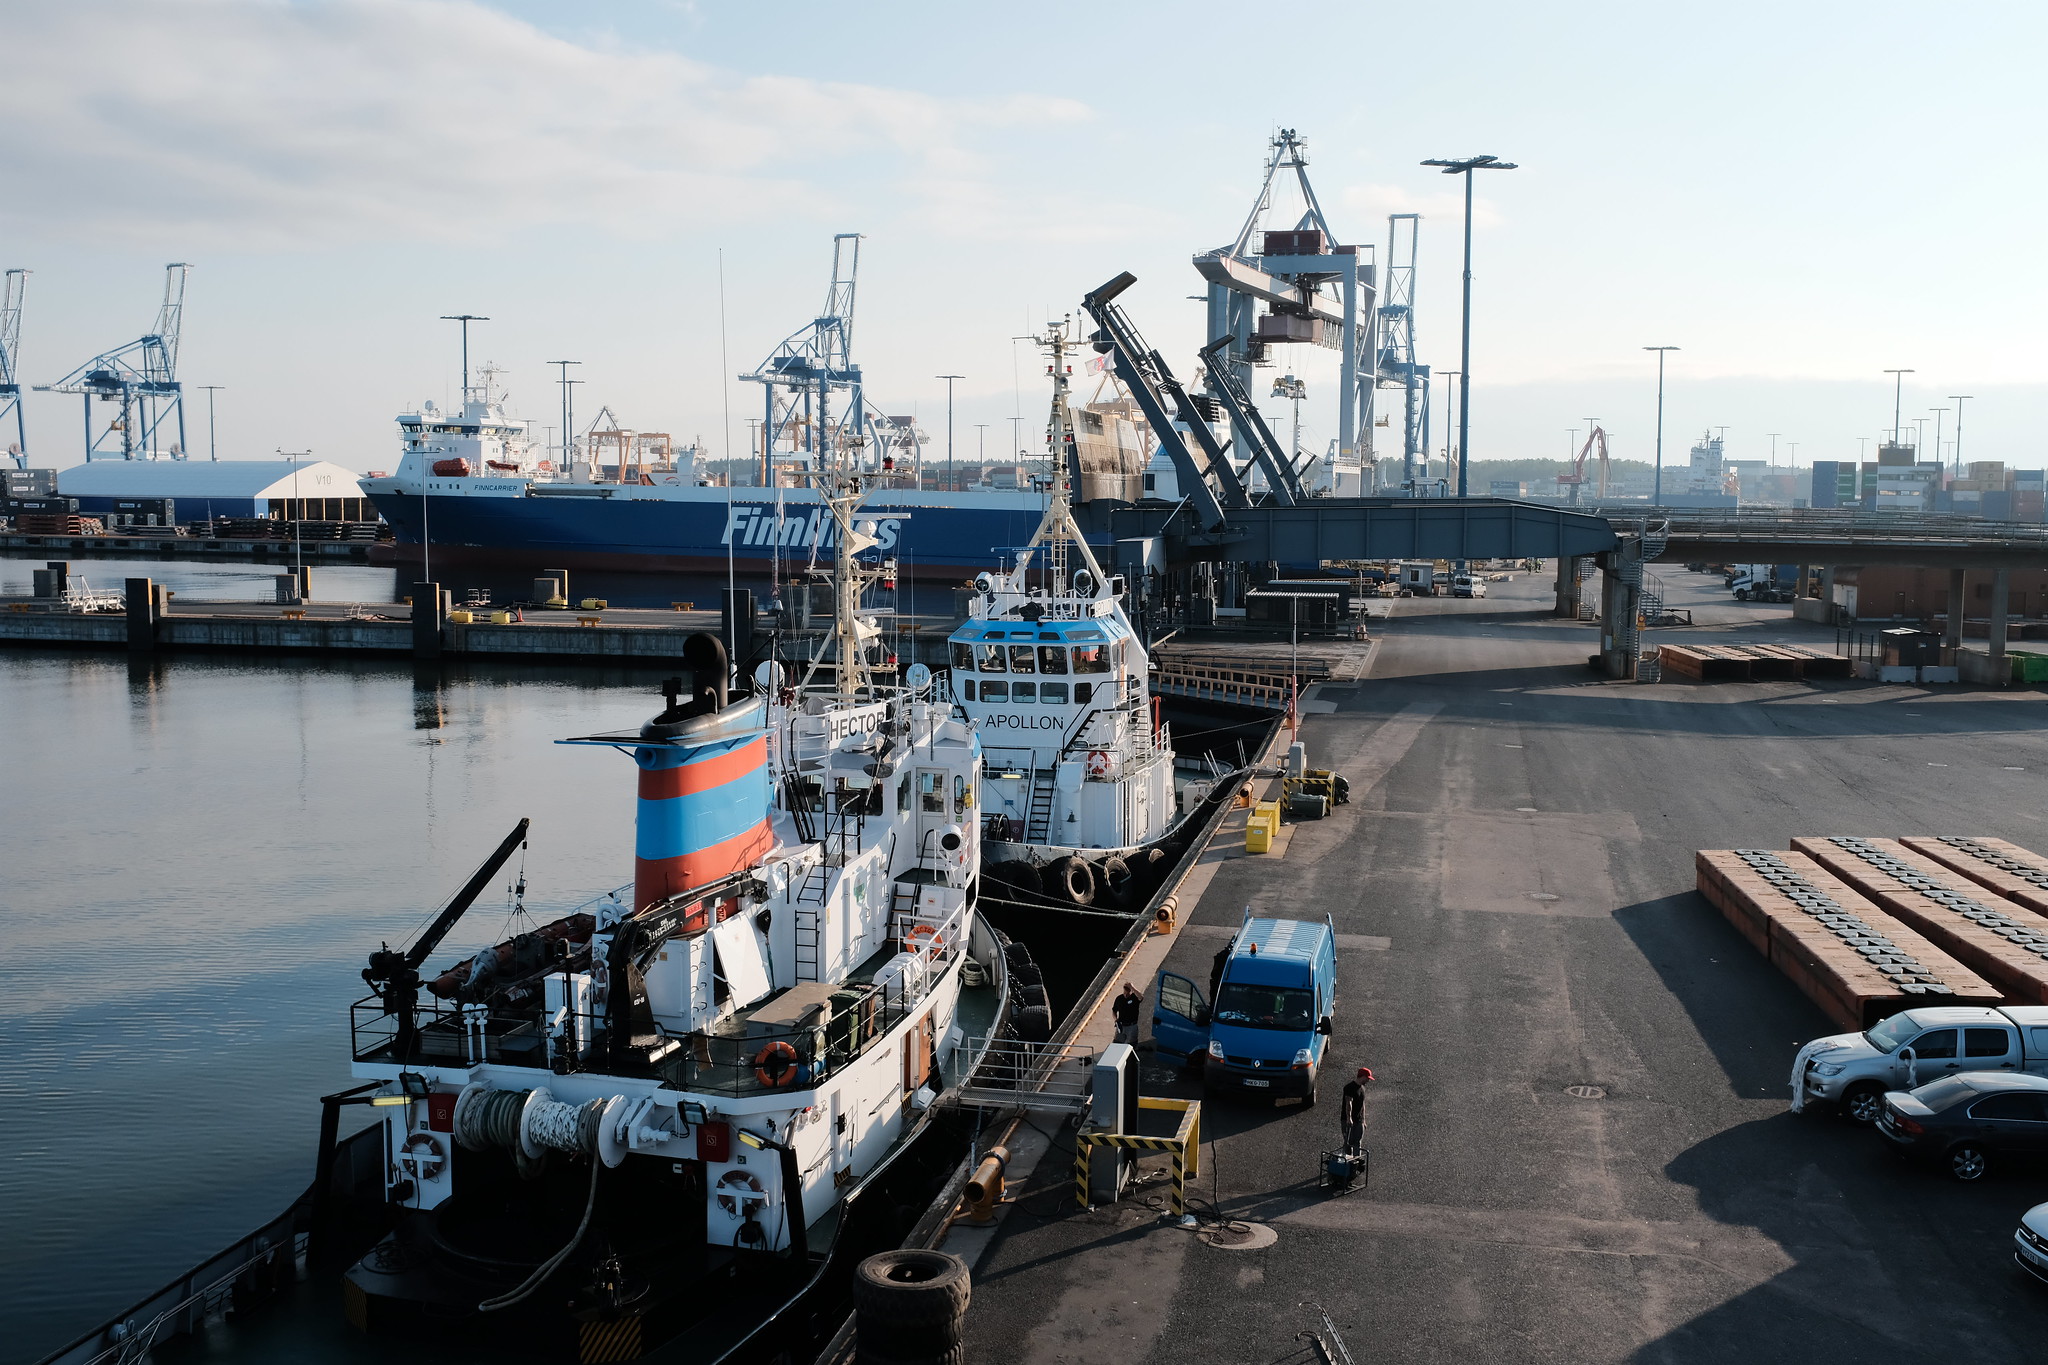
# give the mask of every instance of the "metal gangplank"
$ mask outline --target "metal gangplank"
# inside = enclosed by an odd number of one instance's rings
[[[1078,1044],[1040,1043],[997,1037],[967,1039],[963,1045],[971,1053],[979,1051],[981,1057],[963,1085],[952,1094],[953,1101],[960,1104],[1022,1109],[1071,1115],[1087,1111],[1097,1049]]]

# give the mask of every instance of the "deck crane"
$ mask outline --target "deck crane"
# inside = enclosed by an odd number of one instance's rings
[[[1271,142],[1260,193],[1232,243],[1195,256],[1193,263],[1208,284],[1207,336],[1232,338],[1221,357],[1249,392],[1254,365],[1264,361],[1272,345],[1313,342],[1339,350],[1341,361],[1337,457],[1331,469],[1331,492],[1346,495],[1368,492],[1375,378],[1373,247],[1366,245],[1339,245],[1308,179],[1305,143],[1293,129],[1281,129]],[[1259,231],[1285,173],[1291,173],[1305,208],[1290,230]],[[1254,445],[1252,434],[1240,426],[1233,434],[1242,447]]]
[[[1429,443],[1428,423],[1430,367],[1416,363],[1414,324],[1415,271],[1420,214],[1389,214],[1389,241],[1383,295],[1378,314],[1377,386],[1403,390],[1403,431],[1402,450],[1404,487],[1413,490],[1418,476],[1418,457],[1425,461]]]
[[[838,445],[866,446],[869,411],[863,396],[861,371],[850,356],[861,233],[842,233],[834,235],[832,277],[823,311],[812,323],[785,339],[755,370],[738,377],[764,385],[764,446],[771,458],[781,440],[821,465],[839,457]],[[832,395],[842,390],[848,397],[834,426]]]
[[[12,414],[16,436],[6,449],[18,468],[28,468],[24,417],[17,371],[19,331],[27,270],[16,268],[5,271],[4,285],[0,285],[0,427]]]
[[[1294,507],[1308,498],[1289,454],[1282,450],[1265,420],[1231,368],[1221,357],[1232,341],[1227,335],[1213,341],[1199,352],[1209,383],[1209,393],[1224,406],[1237,430],[1246,434],[1253,457],[1265,473],[1276,500],[1283,506]]]
[[[1597,499],[1601,502],[1605,502],[1610,468],[1607,435],[1602,427],[1594,425],[1577,455],[1572,472],[1557,476],[1557,482],[1570,488],[1569,506],[1579,506],[1581,487],[1585,480],[1588,454],[1597,450],[1599,466]]]
[[[87,462],[102,454],[101,443],[118,431],[121,459],[157,458],[155,440],[165,420],[173,420],[177,437],[166,452],[174,461],[187,458],[181,386],[176,374],[188,262],[167,265],[164,294],[154,330],[123,346],[96,356],[53,384],[35,386],[35,390],[83,395]],[[104,431],[94,434],[91,402],[95,398],[120,405],[117,416]]]
[[[1242,507],[1250,505],[1245,490],[1203,413],[1174,376],[1161,355],[1149,347],[1114,300],[1136,281],[1132,273],[1124,272],[1083,297],[1083,306],[1098,328],[1089,338],[1097,353],[1111,355],[1117,375],[1142,409],[1153,435],[1173,463],[1180,486],[1199,519],[1203,531],[1214,537],[1226,531],[1225,506]],[[1200,464],[1181,433],[1192,439],[1201,456]],[[1224,491],[1221,503],[1210,481],[1211,475]]]

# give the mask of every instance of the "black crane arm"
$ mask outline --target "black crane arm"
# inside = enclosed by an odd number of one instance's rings
[[[1251,437],[1252,453],[1266,473],[1275,496],[1282,506],[1293,507],[1306,500],[1307,495],[1300,483],[1290,457],[1280,449],[1276,438],[1249,394],[1223,359],[1222,352],[1234,339],[1226,334],[1202,348],[1199,353],[1210,382],[1210,389],[1229,411],[1239,428]]]
[[[408,969],[417,970],[436,949],[447,934],[526,838],[530,822],[530,818],[522,818],[500,845],[481,866],[407,952],[403,962]]]
[[[1083,306],[1099,328],[1092,339],[1096,351],[1112,355],[1117,372],[1144,413],[1154,435],[1174,465],[1182,490],[1205,531],[1219,531],[1225,524],[1224,514],[1204,473],[1173,424],[1186,397],[1181,393],[1172,413],[1166,406],[1169,399],[1154,368],[1164,369],[1164,361],[1148,348],[1114,300],[1136,280],[1126,271],[1084,297]]]

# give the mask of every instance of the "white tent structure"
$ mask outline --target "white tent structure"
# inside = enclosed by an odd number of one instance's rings
[[[175,499],[177,521],[193,521],[223,516],[321,520],[375,520],[376,512],[362,494],[357,473],[327,461],[292,461],[271,459],[209,462],[97,460],[57,472],[58,494],[78,500],[80,514],[94,516],[115,512],[115,502],[139,499]]]

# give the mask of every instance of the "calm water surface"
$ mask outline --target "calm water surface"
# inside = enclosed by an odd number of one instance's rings
[[[8,1044],[0,1085],[0,1362],[30,1361],[119,1310],[279,1210],[311,1179],[320,1095],[348,1086],[347,1005],[366,993],[358,971],[381,940],[400,941],[463,882],[521,815],[534,818],[525,864],[531,908],[539,921],[631,878],[634,767],[625,758],[552,740],[637,723],[659,706],[653,673],[503,669],[416,673],[410,665],[179,659],[135,665],[116,655],[0,653],[0,858],[0,1036]],[[497,939],[509,920],[504,886],[487,891],[436,960]],[[150,565],[131,572],[221,574],[216,567]],[[78,563],[95,580],[114,566]]]

